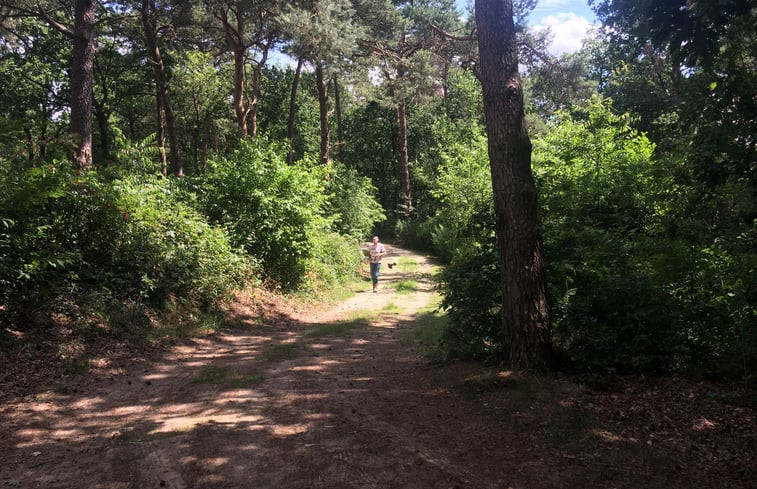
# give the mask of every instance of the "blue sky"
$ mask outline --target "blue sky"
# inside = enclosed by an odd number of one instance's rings
[[[586,35],[588,30],[597,22],[596,17],[589,7],[587,0],[540,0],[531,15],[530,26],[539,29],[550,27],[555,38],[549,50],[556,55],[575,51],[581,47],[581,41]],[[459,11],[464,11],[473,0],[454,0]]]

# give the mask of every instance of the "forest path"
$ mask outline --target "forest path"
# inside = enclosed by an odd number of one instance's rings
[[[228,312],[239,327],[178,345],[156,360],[118,365],[103,364],[83,375],[63,393],[55,389],[11,400],[0,407],[0,487],[125,489],[162,488],[185,489],[245,488],[326,489],[449,489],[638,488],[697,487],[697,466],[675,458],[657,456],[651,447],[634,440],[634,425],[594,428],[587,407],[577,404],[575,387],[562,382],[512,377],[507,373],[462,363],[440,367],[427,364],[412,336],[438,299],[433,289],[433,265],[428,257],[392,246],[384,263],[379,293],[372,293],[367,279],[362,292],[328,310],[295,311],[280,307],[260,315],[261,298],[247,303],[240,301]],[[585,405],[597,412],[601,407],[626,419],[633,413],[618,396],[589,395]],[[674,401],[682,407],[692,403],[684,393]],[[707,482],[698,487],[738,487]],[[728,464],[718,464],[726,474],[732,472]]]
[[[364,290],[329,310],[288,311],[261,318],[254,305],[239,303],[230,312],[242,327],[177,346],[157,362],[89,372],[68,394],[46,391],[3,406],[2,416],[9,421],[1,430],[5,463],[0,464],[0,484],[12,487],[99,488],[373,488],[507,487],[499,478],[502,462],[488,455],[490,474],[480,471],[488,445],[497,442],[486,425],[475,423],[459,410],[459,401],[429,380],[439,372],[426,364],[408,337],[417,315],[436,300],[430,258],[392,246],[389,255],[383,263],[379,293],[373,293],[366,279]]]

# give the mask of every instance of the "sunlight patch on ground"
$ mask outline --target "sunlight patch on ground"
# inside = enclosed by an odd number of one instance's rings
[[[613,443],[625,442],[629,441],[624,438],[613,433],[607,431],[601,430],[592,430],[591,433],[592,434],[604,442]]]
[[[295,424],[293,425],[275,425],[270,428],[270,432],[276,436],[283,437],[295,435],[305,433],[308,431],[308,424]]]
[[[292,372],[314,371],[321,371],[325,369],[323,365],[305,365],[303,366],[293,367],[288,370]]]
[[[245,423],[248,429],[258,430],[262,430],[266,428],[263,417],[256,415],[244,415],[239,413],[227,414],[216,414],[218,413],[195,416],[189,416],[170,418],[163,420],[160,426],[150,431],[149,434],[154,435],[160,433],[179,433],[189,431],[200,425],[237,425],[241,423]]]

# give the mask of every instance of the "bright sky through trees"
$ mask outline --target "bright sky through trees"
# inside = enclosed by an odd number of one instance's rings
[[[588,5],[587,0],[540,0],[530,18],[530,25],[539,29],[550,27],[553,34],[553,42],[550,47],[551,54],[558,55],[567,52],[573,52],[580,49],[582,39],[586,36],[588,31],[596,21],[596,17]],[[464,12],[472,2],[468,0],[456,0],[457,9]]]

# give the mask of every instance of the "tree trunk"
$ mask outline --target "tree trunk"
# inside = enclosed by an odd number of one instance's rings
[[[245,47],[239,43],[233,44],[234,62],[234,84],[233,91],[234,107],[238,126],[242,138],[246,138],[249,135],[247,121],[247,116],[248,112],[245,106],[244,99],[245,69]]]
[[[324,75],[322,67],[319,64],[316,68],[316,80],[318,95],[320,114],[320,133],[321,137],[320,150],[320,160],[322,165],[327,165],[330,160],[330,144],[328,104],[328,88],[324,79]]]
[[[550,369],[550,331],[541,229],[539,224],[537,196],[531,168],[531,144],[526,130],[521,81],[519,77],[512,0],[475,0],[475,6],[480,62],[480,73],[483,92],[496,221],[496,231],[500,260],[502,295],[502,316],[505,344],[509,363],[516,368],[543,371]]]
[[[249,134],[248,122],[247,119],[249,112],[244,100],[245,90],[245,81],[246,77],[245,68],[245,57],[247,48],[244,41],[244,35],[245,21],[242,9],[238,4],[236,11],[235,23],[233,25],[228,16],[228,6],[223,5],[217,14],[217,18],[220,19],[223,25],[226,41],[233,54],[234,61],[233,104],[238,128],[242,138],[246,138]]]
[[[154,23],[153,17],[155,10],[154,0],[143,0],[141,13],[147,44],[155,69],[157,90],[160,102],[164,113],[173,169],[176,176],[183,176],[183,167],[180,158],[178,140],[175,123],[175,119],[171,104],[170,93],[168,88],[164,65],[158,44],[157,34]]]
[[[287,137],[289,148],[287,159],[287,162],[290,166],[293,162],[294,154],[294,143],[295,129],[294,124],[296,112],[296,98],[298,85],[303,64],[303,59],[299,58],[292,84],[289,107],[289,112],[287,128]]]
[[[203,139],[202,144],[202,151],[201,156],[202,160],[201,163],[201,167],[204,174],[207,170],[207,159],[209,142],[210,136],[210,131],[209,124],[207,121],[204,125]]]
[[[109,134],[108,115],[104,106],[104,104],[98,104],[97,101],[93,101],[94,114],[97,121],[100,135],[100,146],[103,159],[108,160],[110,157]]]
[[[404,101],[397,106],[398,133],[398,141],[399,145],[398,152],[398,156],[400,172],[401,188],[405,217],[409,217],[412,210],[412,203],[409,172],[409,162],[407,140],[407,128],[406,105]]]
[[[161,167],[161,172],[163,176],[168,176],[168,168],[165,144],[165,128],[163,114],[163,105],[160,90],[156,84],[156,137],[157,141],[156,141],[159,151]]]
[[[272,43],[268,41],[262,48],[260,60],[257,62],[252,75],[252,85],[251,89],[252,93],[249,110],[250,116],[250,134],[254,137],[257,133],[257,118],[260,96],[260,87],[262,74],[262,70],[266,63],[268,58],[270,48]]]
[[[342,119],[341,104],[338,81],[336,75],[334,75],[333,80],[334,99],[337,124],[337,133],[338,141],[337,145],[339,158],[343,163],[344,159],[343,149],[344,147],[344,137]]]
[[[76,0],[74,16],[73,47],[71,83],[72,98],[71,103],[71,131],[74,143],[77,147],[77,154],[75,160],[77,168],[81,171],[86,171],[92,167],[92,114],[93,92],[93,71],[95,50],[94,41],[95,7],[97,3],[93,0]]]

